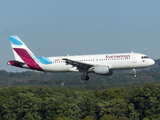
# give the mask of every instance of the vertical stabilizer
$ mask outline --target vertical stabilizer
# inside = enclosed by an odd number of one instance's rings
[[[10,36],[10,38],[9,36],[12,48],[14,54],[15,60],[22,62],[25,62],[22,60],[22,56],[27,58],[28,57],[34,57],[34,55],[24,43],[16,36]],[[24,53],[28,53],[29,55],[29,56],[26,54]]]
[[[43,71],[41,67],[38,64],[36,60],[36,57],[34,55],[24,43],[16,36],[10,36],[9,38],[11,43],[12,49],[14,54],[15,60],[11,61],[8,62],[9,65],[11,65],[19,67],[25,67],[31,69]]]

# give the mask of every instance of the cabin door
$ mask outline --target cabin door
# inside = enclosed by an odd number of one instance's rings
[[[137,61],[136,55],[134,54],[132,54],[132,63],[136,63]]]

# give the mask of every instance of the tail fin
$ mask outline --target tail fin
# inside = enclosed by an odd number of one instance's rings
[[[34,55],[29,49],[18,37],[19,36],[10,36],[10,38],[9,36],[12,48],[14,54],[15,60],[22,62],[24,62],[23,57],[28,58],[32,57],[33,59]],[[29,54],[26,54],[27,53]]]
[[[34,69],[42,71],[42,68],[38,65],[36,61],[36,57],[34,55],[24,43],[16,36],[10,36],[9,38],[11,43],[12,49],[14,54],[15,60],[9,61],[8,64],[19,67],[24,67],[32,69]]]

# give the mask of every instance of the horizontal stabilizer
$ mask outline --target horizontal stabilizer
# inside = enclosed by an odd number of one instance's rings
[[[18,60],[10,60],[10,62],[9,60],[7,64],[10,65],[14,66],[21,67],[27,63],[16,61]]]

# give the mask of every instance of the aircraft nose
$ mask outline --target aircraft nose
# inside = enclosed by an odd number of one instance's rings
[[[154,65],[155,63],[155,61],[151,59],[150,62],[151,65]]]

